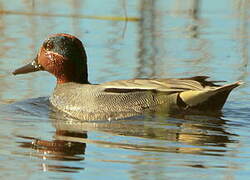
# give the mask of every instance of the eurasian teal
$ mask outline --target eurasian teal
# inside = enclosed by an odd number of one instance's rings
[[[83,120],[116,119],[128,117],[144,113],[159,112],[171,113],[193,111],[212,111],[219,112],[222,108],[231,90],[240,85],[239,81],[234,83],[220,86],[214,83],[221,81],[207,81],[208,76],[197,76],[188,78],[164,79],[141,79],[121,80],[109,82],[97,85],[88,83],[87,58],[82,42],[74,36],[67,34],[55,34],[50,36],[44,42],[40,49],[38,54],[34,60],[29,64],[18,69],[13,72],[14,75],[27,73],[42,70],[47,71],[52,74],[57,78],[57,84],[50,99],[51,104],[61,111],[66,113],[75,118]]]

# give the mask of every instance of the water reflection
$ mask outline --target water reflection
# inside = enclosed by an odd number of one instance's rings
[[[239,79],[243,79],[246,80],[249,74],[248,69],[249,51],[249,46],[248,48],[249,40],[249,23],[248,19],[249,19],[248,15],[247,11],[248,12],[250,6],[250,2],[248,1],[243,0],[239,0],[235,2],[236,6],[235,11],[236,18],[238,19],[238,28],[236,34],[236,40],[239,41],[240,51],[240,55],[242,60],[243,61],[236,66],[238,66],[237,68],[241,69],[242,74],[239,77]]]
[[[59,128],[56,128],[53,134],[52,140],[47,140],[41,139],[23,134],[18,134],[15,136],[19,139],[17,142],[20,148],[31,149],[35,151],[30,154],[25,153],[22,155],[34,156],[34,157],[42,159],[41,170],[45,171],[76,172],[85,168],[79,167],[64,165],[60,165],[59,161],[83,161],[86,147],[86,144],[81,142],[73,142],[66,140],[56,138],[59,136],[68,137],[87,138],[87,132],[77,132],[73,130],[68,130],[66,131]],[[50,115],[53,111],[52,110],[49,102],[48,97],[41,97],[37,98],[30,99],[5,106],[6,114],[14,114],[16,115],[8,119],[19,120],[25,117],[25,119],[30,119],[34,125],[31,125],[32,129],[27,130],[32,133],[37,127],[42,126],[41,122],[35,120],[47,120]],[[54,164],[50,160],[58,162]],[[2,117],[4,114],[1,113]]]
[[[194,115],[180,115],[169,117],[157,114],[140,116],[124,120],[115,121],[85,122],[69,118],[64,114],[53,109],[49,104],[47,98],[37,98],[25,101],[27,104],[21,102],[13,105],[18,114],[23,114],[31,116],[44,116],[44,118],[49,118],[55,129],[52,135],[52,140],[43,139],[19,134],[17,135],[19,147],[27,149],[31,149],[34,151],[30,155],[43,160],[41,166],[43,171],[77,172],[85,167],[68,165],[60,165],[59,161],[65,162],[78,161],[84,161],[87,144],[94,144],[112,148],[127,149],[141,151],[176,153],[193,154],[215,156],[224,156],[228,150],[226,146],[230,143],[238,143],[232,139],[236,134],[230,133],[225,126],[226,121],[219,117],[214,117]],[[117,140],[113,139],[97,138],[88,138],[87,134],[95,132],[102,133],[104,137],[111,135],[114,137],[120,136],[135,137],[137,139],[127,142],[127,138]],[[27,108],[18,109],[21,105]],[[136,159],[143,158],[138,155]],[[142,138],[140,141],[138,138]]]
[[[190,35],[191,38],[198,38],[199,34],[199,30],[198,21],[201,19],[199,18],[200,12],[200,2],[201,4],[200,0],[194,0],[189,3],[191,3],[190,8],[189,15],[193,22],[193,24],[189,27]]]
[[[74,120],[58,120],[54,119],[53,123],[57,130],[60,129],[64,131],[71,130],[69,131],[84,132],[99,131],[109,133],[113,135],[131,136],[150,139],[153,140],[160,140],[178,143],[176,147],[171,144],[164,146],[158,146],[158,144],[150,143],[135,144],[95,140],[82,140],[78,138],[71,138],[71,140],[83,142],[93,143],[107,145],[110,147],[119,148],[147,151],[167,152],[196,154],[217,155],[223,155],[226,150],[222,147],[226,147],[228,143],[235,143],[235,141],[231,140],[231,137],[236,135],[228,132],[224,127],[225,119],[200,116],[189,116],[187,115],[178,119],[170,117],[168,120],[164,119],[159,116],[152,117],[141,117],[137,119],[123,120],[112,122],[99,122],[95,123],[89,122],[82,122]],[[153,122],[149,120],[153,118]],[[212,147],[220,147],[217,149]]]
[[[19,147],[26,148],[30,148],[36,151],[36,154],[32,154],[36,157],[43,159],[44,161],[41,165],[43,171],[50,171],[71,172],[76,172],[85,168],[82,167],[76,167],[64,165],[52,165],[48,163],[45,162],[49,160],[62,161],[83,161],[84,159],[83,155],[85,154],[86,144],[84,143],[78,142],[74,142],[63,140],[57,140],[56,138],[57,136],[74,137],[83,138],[87,138],[87,134],[85,133],[79,133],[67,131],[56,130],[54,140],[51,141],[45,140],[29,137],[21,136],[17,136],[17,137],[27,141],[23,141],[19,142],[18,141]]]
[[[142,21],[139,22],[139,48],[140,50],[138,54],[138,61],[139,59],[138,65],[139,65],[136,70],[137,74],[136,75],[137,78],[142,77],[151,77],[151,78],[156,76],[156,64],[155,60],[157,52],[156,39],[155,33],[156,29],[156,24],[155,5],[156,1],[152,0],[143,0],[140,5],[141,5],[140,10]]]

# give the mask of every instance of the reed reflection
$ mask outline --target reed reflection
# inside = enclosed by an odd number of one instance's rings
[[[249,74],[248,70],[249,50],[249,14],[248,16],[249,11],[248,10],[250,6],[250,2],[248,1],[242,0],[238,0],[234,2],[235,4],[235,15],[238,21],[237,27],[235,33],[236,31],[236,40],[239,41],[239,53],[242,59],[240,63],[239,62],[237,68],[239,68],[241,73],[238,79],[242,79],[247,81],[248,74]]]
[[[156,16],[155,1],[153,0],[142,0],[140,4],[140,12],[142,19],[139,23],[139,34],[138,32],[139,40],[139,47],[138,60],[139,60],[137,69],[136,70],[136,77],[139,78],[143,77],[147,77],[151,78],[156,76],[156,56],[157,52],[156,39],[155,33],[156,29],[156,22],[155,24]]]

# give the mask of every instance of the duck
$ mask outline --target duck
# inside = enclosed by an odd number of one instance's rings
[[[88,80],[87,55],[83,43],[74,35],[63,33],[50,35],[42,44],[37,55],[29,64],[17,69],[12,73],[15,75],[29,73],[39,71],[46,71],[55,76],[57,82],[52,95],[49,98],[51,105],[61,112],[65,113],[69,116],[76,119],[88,121],[95,120],[110,120],[126,118],[139,115],[158,112],[167,114],[189,112],[220,112],[224,105],[231,91],[243,83],[241,80],[230,84],[218,85],[221,81],[209,81],[207,76],[198,76],[179,78],[138,78],[126,80],[117,80],[100,84],[91,84]]]

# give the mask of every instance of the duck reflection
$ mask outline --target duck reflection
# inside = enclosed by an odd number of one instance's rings
[[[53,126],[55,127],[55,131],[52,140],[44,140],[30,137],[18,136],[19,137],[26,141],[19,142],[21,148],[30,148],[37,151],[33,156],[38,157],[44,160],[41,165],[43,171],[77,172],[84,169],[84,167],[77,167],[79,163],[75,164],[75,166],[61,165],[57,165],[61,162],[70,161],[84,161],[84,157],[86,148],[86,144],[95,144],[111,148],[115,148],[130,149],[139,151],[182,153],[217,156],[223,156],[227,150],[227,144],[236,142],[231,138],[236,135],[228,132],[225,126],[226,120],[222,119],[221,115],[213,116],[206,116],[181,114],[173,116],[168,116],[165,114],[148,114],[144,116],[139,116],[127,119],[112,121],[94,121],[89,122],[73,119],[62,113],[53,109],[48,112]],[[123,142],[120,137],[118,142],[113,139],[107,140],[103,140],[99,138],[88,138],[87,133],[97,133],[95,132],[116,136],[126,136]],[[127,137],[132,137],[143,138],[141,139],[132,139],[130,142]],[[56,160],[56,165],[53,165],[53,160]]]
[[[24,141],[18,141],[20,147],[25,148],[32,149],[36,151],[36,153],[32,153],[28,155],[34,156],[40,158],[44,160],[41,165],[42,171],[49,171],[72,172],[77,172],[85,168],[81,167],[77,167],[61,165],[58,165],[58,161],[64,162],[65,161],[83,161],[86,147],[86,143],[78,142],[72,142],[66,139],[68,137],[82,138],[83,139],[87,138],[87,132],[78,132],[73,130],[75,129],[69,130],[64,130],[57,128],[54,133],[52,140],[45,140],[32,137],[24,136],[20,135],[16,136]],[[41,97],[39,98],[35,98],[16,103],[11,105],[10,108],[13,112],[30,117],[34,116],[37,117],[46,117],[46,119],[54,113],[50,107],[50,103],[49,102],[48,97]],[[50,163],[54,162],[49,160],[57,160],[56,166]],[[59,137],[66,137],[63,139],[57,138]],[[60,118],[59,114],[57,118]]]
[[[173,116],[168,116],[165,114],[150,114],[143,116],[139,116],[122,120],[107,122],[109,121],[84,122],[68,118],[52,118],[53,126],[58,130],[66,132],[69,131],[74,131],[78,133],[104,132],[111,135],[130,136],[148,139],[151,141],[146,141],[141,144],[135,142],[127,143],[127,139],[124,140],[126,143],[88,139],[79,137],[71,136],[71,138],[60,134],[56,137],[64,140],[70,140],[71,142],[92,143],[105,145],[112,148],[121,148],[148,151],[157,151],[166,152],[183,153],[198,154],[217,155],[219,156],[226,152],[226,147],[228,143],[234,143],[234,140],[231,140],[231,136],[235,136],[237,135],[227,132],[224,126],[226,121],[221,118],[221,115],[208,116],[194,115],[181,114]],[[152,140],[161,140],[176,144],[176,146],[163,146],[155,141],[155,145]],[[58,117],[55,113],[53,117]]]
[[[55,133],[54,140],[48,141],[50,140],[45,140],[34,138],[27,137],[23,136],[17,136],[27,140],[29,139],[33,141],[27,142],[28,141],[20,142],[20,147],[25,148],[30,148],[34,150],[36,150],[39,155],[34,155],[44,160],[44,163],[41,164],[43,172],[44,171],[50,171],[71,172],[77,172],[85,168],[80,167],[67,166],[63,165],[54,165],[50,164],[49,160],[64,161],[83,161],[84,159],[83,155],[85,154],[86,145],[85,143],[77,142],[73,142],[66,140],[58,140],[57,137],[58,136],[70,137],[87,138],[87,134],[85,133],[80,133],[68,131],[58,130],[56,130]],[[48,160],[48,163],[46,163],[46,160]]]

